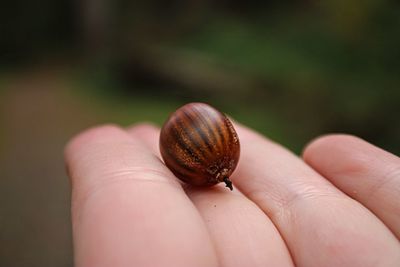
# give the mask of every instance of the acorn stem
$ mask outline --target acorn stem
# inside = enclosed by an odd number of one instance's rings
[[[225,183],[227,188],[228,187],[232,192],[233,190],[232,181],[228,178],[230,177],[224,177],[223,180]]]

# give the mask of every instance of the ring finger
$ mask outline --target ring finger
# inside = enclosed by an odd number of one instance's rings
[[[241,165],[232,178],[233,183],[249,198],[255,202],[271,219],[277,227],[285,240],[289,248],[296,265],[301,266],[366,266],[372,263],[384,266],[400,266],[400,247],[398,241],[385,225],[380,221],[366,208],[343,193],[309,167],[299,158],[282,147],[243,127],[237,126],[238,132],[242,145],[241,161],[245,163]]]

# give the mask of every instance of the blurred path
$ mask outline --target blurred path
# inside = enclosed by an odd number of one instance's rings
[[[34,73],[14,76],[2,91],[0,98],[1,117],[0,134],[0,266],[72,266],[72,259],[69,206],[69,185],[65,173],[63,159],[63,148],[66,142],[73,134],[94,123],[93,114],[89,114],[88,110],[68,93],[68,89],[62,75],[52,70],[41,70]]]

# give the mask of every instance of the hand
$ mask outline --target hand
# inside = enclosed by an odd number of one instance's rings
[[[321,137],[307,146],[303,155],[303,160],[277,144],[240,125],[236,125],[241,143],[241,158],[237,169],[231,178],[236,187],[233,192],[225,188],[223,184],[204,189],[182,186],[160,159],[158,149],[159,128],[148,125],[138,125],[126,130],[115,126],[102,126],[88,130],[73,139],[66,148],[66,160],[72,184],[72,216],[75,266],[148,266],[201,267],[224,266],[304,266],[308,267],[319,266],[400,266],[400,159],[355,137],[343,135],[334,135]]]

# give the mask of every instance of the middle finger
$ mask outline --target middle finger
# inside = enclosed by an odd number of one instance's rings
[[[221,266],[255,266],[285,266],[289,267],[293,265],[290,255],[278,231],[269,218],[250,200],[245,197],[236,189],[232,192],[220,184],[214,187],[201,189],[193,187],[186,186],[186,192],[202,216],[204,221],[213,240],[215,249]],[[142,140],[159,156],[158,142],[159,134],[158,128],[147,125],[139,125],[129,129],[129,133]]]

